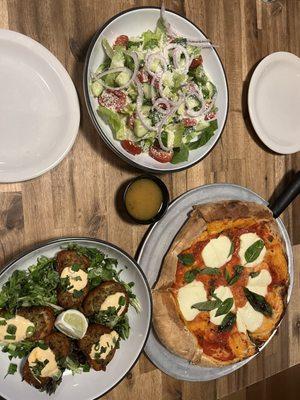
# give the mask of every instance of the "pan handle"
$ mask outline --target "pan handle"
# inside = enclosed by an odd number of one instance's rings
[[[300,193],[300,171],[298,171],[295,175],[291,183],[284,190],[277,199],[275,199],[270,205],[269,203],[269,207],[273,213],[274,218],[277,218]]]

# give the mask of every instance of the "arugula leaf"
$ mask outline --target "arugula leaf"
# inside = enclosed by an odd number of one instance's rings
[[[4,378],[8,377],[6,376],[9,375],[14,375],[17,371],[17,365],[12,363],[10,363],[6,374]]]
[[[247,249],[245,253],[245,259],[247,263],[250,263],[256,260],[259,256],[264,247],[264,243],[263,240],[260,239],[255,242],[249,247]]]
[[[0,308],[5,308],[9,313],[14,314],[16,309],[23,306],[40,305],[51,305],[57,303],[57,292],[56,292],[59,282],[59,275],[55,267],[55,258],[48,258],[43,256],[38,259],[35,265],[30,266],[28,270],[16,270],[2,287],[0,294]]]
[[[78,272],[80,268],[80,265],[75,263],[75,265],[74,263],[71,267],[71,270],[75,272]]]
[[[179,261],[184,265],[191,265],[195,262],[195,258],[194,258],[193,254],[189,253],[184,253],[186,254],[179,254],[178,257]]]
[[[236,321],[236,314],[229,312],[224,318],[221,324],[220,326],[219,324],[219,331],[224,332],[231,330],[233,326]]]
[[[217,308],[221,305],[222,301],[218,299],[216,300],[210,300],[203,302],[195,303],[195,304],[190,307],[193,308],[194,308],[200,311],[209,311],[213,310]]]
[[[215,315],[216,317],[219,316],[226,314],[230,311],[233,305],[233,298],[227,298],[227,299],[222,302],[222,303],[218,308]]]
[[[264,297],[260,295],[249,290],[248,288],[244,287],[244,292],[247,299],[253,308],[267,317],[271,317],[273,312],[271,305],[266,301]]]
[[[180,148],[175,148],[173,157],[171,161],[172,164],[177,164],[188,160],[189,154],[189,149],[190,147],[185,144],[182,144]]]

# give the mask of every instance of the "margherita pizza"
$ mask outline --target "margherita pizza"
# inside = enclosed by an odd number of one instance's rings
[[[286,306],[286,297],[289,280],[287,261],[284,246],[278,230],[277,224],[268,208],[255,203],[235,201],[225,201],[195,206],[188,219],[174,240],[164,260],[160,277],[153,291],[154,311],[154,327],[162,343],[172,352],[196,364],[220,366],[234,363],[253,355],[270,336],[282,317]]]

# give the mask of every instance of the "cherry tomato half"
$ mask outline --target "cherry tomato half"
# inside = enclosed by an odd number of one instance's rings
[[[192,118],[184,118],[183,121],[184,126],[189,127],[195,126],[197,124],[197,120]]]
[[[122,140],[121,142],[121,146],[129,153],[133,155],[137,155],[141,153],[142,151],[141,147],[137,145],[133,142],[129,140]]]
[[[193,69],[197,68],[198,66],[202,65],[203,61],[202,56],[200,56],[198,57],[193,59],[190,65],[190,68]]]
[[[101,95],[98,99],[99,104],[105,107],[117,112],[121,111],[124,107],[126,103],[126,94],[120,90],[118,90],[106,89]]]
[[[116,40],[114,45],[117,46],[117,45],[126,47],[127,48],[128,43],[129,39],[127,35],[121,35],[119,36],[118,36]]]
[[[173,151],[165,151],[161,149],[156,146],[151,146],[149,150],[149,154],[151,157],[157,161],[162,163],[166,163],[171,161],[173,157]]]

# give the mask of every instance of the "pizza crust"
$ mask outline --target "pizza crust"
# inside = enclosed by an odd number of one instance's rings
[[[176,300],[170,290],[176,277],[178,254],[192,245],[207,228],[207,224],[215,221],[234,220],[244,218],[252,218],[260,222],[263,220],[267,222],[270,230],[275,239],[285,248],[276,223],[270,210],[263,205],[251,202],[235,201],[224,201],[219,202],[195,205],[189,215],[187,220],[174,239],[164,259],[159,278],[153,290],[153,324],[157,335],[161,342],[173,353],[197,365],[218,367],[235,363],[243,359],[252,355],[257,351],[255,346],[249,339],[249,350],[245,357],[238,357],[233,360],[227,361],[220,361],[203,353],[194,334],[188,330],[182,317]],[[284,311],[285,306],[279,307],[276,313],[276,325],[280,320]],[[265,340],[266,334],[264,329],[256,338]],[[276,328],[275,324],[271,332]]]
[[[153,322],[155,329],[160,341],[173,353],[194,363],[198,363],[201,359],[202,352],[197,343],[196,337],[187,329],[178,312],[176,302],[172,294],[169,290],[155,290],[153,293]]]

